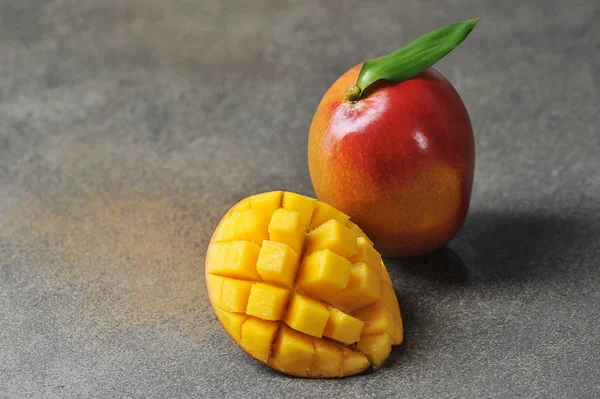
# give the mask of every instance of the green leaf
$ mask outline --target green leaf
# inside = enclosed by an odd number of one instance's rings
[[[356,84],[361,91],[361,95],[368,86],[379,80],[398,82],[412,78],[433,65],[461,43],[475,27],[478,17],[464,22],[455,23],[422,36],[406,46],[381,58],[365,61],[359,74]]]

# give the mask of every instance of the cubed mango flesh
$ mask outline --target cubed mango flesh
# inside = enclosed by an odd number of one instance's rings
[[[370,267],[376,272],[378,273],[380,272],[382,259],[380,255],[367,240],[366,238],[362,237],[357,237],[357,253],[350,259],[352,263],[366,263]]]
[[[296,253],[301,253],[305,239],[305,231],[301,221],[302,219],[300,213],[294,210],[279,208],[273,214],[268,226],[269,240],[271,241],[284,243],[291,247]]]
[[[307,293],[318,298],[322,298],[346,288],[349,282],[350,276],[351,263],[345,258],[334,253],[327,249],[323,249],[308,256],[304,257],[296,283],[298,287]]]
[[[329,295],[323,298],[330,304],[347,312],[352,312],[375,302],[381,297],[381,287],[380,275],[377,273],[365,263],[356,263],[350,268],[348,284],[346,288],[332,295]]]
[[[402,319],[390,277],[380,256],[364,232],[344,214],[329,205],[299,194],[276,191],[244,198],[229,210],[216,228],[207,250],[205,265],[205,280],[209,298],[217,317],[227,333],[240,347],[254,358],[279,371],[296,376],[315,378],[344,377],[362,372],[370,366],[379,367],[390,354],[392,346],[400,344],[403,338]]]
[[[364,322],[337,309],[332,307],[328,307],[330,312],[329,318],[323,332],[324,336],[335,340],[347,345],[353,344],[359,340],[364,326]]]
[[[361,338],[357,345],[357,349],[364,353],[375,368],[380,367],[387,358],[392,348],[392,338],[386,332],[381,334],[373,335],[366,335]]]
[[[272,345],[277,331],[279,327],[279,323],[271,321],[267,321],[252,317],[250,317],[241,325],[241,339],[239,342],[240,345],[245,351],[258,360],[265,362],[269,359]]]
[[[250,281],[241,280],[226,278],[222,278],[221,291],[221,298],[220,302],[223,309],[230,312],[239,313],[245,313],[251,289],[254,283]]]
[[[249,208],[244,210],[237,209],[229,216],[227,220],[220,228],[216,235],[216,241],[221,242],[226,242],[236,240],[253,242],[260,245],[262,241],[268,238],[268,233],[267,229],[271,216],[268,212],[264,212],[260,209],[256,210]]]
[[[268,240],[263,242],[257,261],[257,270],[262,280],[287,287],[292,287],[297,274],[299,260],[299,256],[289,245],[282,243]]]
[[[363,334],[368,335],[387,333],[392,339],[395,345],[401,343],[403,339],[403,335],[402,324],[400,320],[397,316],[399,310],[394,292],[392,288],[382,281],[381,284],[381,298],[372,304],[356,311],[352,315],[365,322],[365,326],[363,330]]]
[[[250,290],[247,302],[246,314],[260,318],[264,320],[281,320],[282,318],[289,299],[290,293],[288,289],[271,285],[266,283],[254,283]]]
[[[369,367],[370,363],[366,355],[359,351],[356,351],[346,347],[342,349],[343,356],[343,360],[342,369],[343,375],[351,375],[359,373]]]
[[[344,357],[340,348],[334,344],[328,341],[315,339],[314,342],[314,349],[315,351],[311,366],[310,375],[313,377],[321,377],[325,378],[330,377],[340,377],[343,375],[342,370],[342,366]]]
[[[235,212],[232,216],[233,220],[236,226],[235,231],[235,237],[237,240],[250,241],[259,244],[264,240],[268,238],[268,233],[267,229],[270,218],[267,218],[265,215],[251,209],[239,212]]]
[[[285,209],[295,211],[299,213],[301,217],[301,223],[304,230],[308,229],[317,200],[313,198],[305,196],[290,192],[285,192],[283,195],[282,208]]]
[[[244,313],[234,313],[228,312],[219,307],[214,307],[214,311],[224,328],[229,334],[235,342],[241,342],[241,330],[242,326],[249,317]]]
[[[307,296],[295,293],[290,302],[284,322],[289,326],[296,330],[318,338],[322,337],[326,325],[330,315],[328,308],[322,303]]]
[[[285,326],[282,326],[274,346],[273,351],[272,364],[282,371],[297,376],[307,376],[312,364],[314,353],[313,339],[310,337]]]
[[[233,217],[230,215],[233,215],[233,211],[226,219],[222,221],[213,234],[213,239],[212,237],[213,242],[226,242],[231,241],[235,238],[236,234],[236,220],[237,216]]]
[[[260,277],[256,269],[256,263],[260,249],[259,245],[246,241],[234,241],[223,243],[215,243],[210,245],[207,251],[206,262],[206,266],[209,273],[222,276],[227,277],[257,281]]]
[[[312,217],[310,225],[310,230],[314,230],[326,222],[333,219],[341,223],[341,224],[345,224],[350,218],[349,216],[339,211],[332,206],[326,203],[318,201],[315,206]]]
[[[357,237],[355,233],[336,220],[331,219],[309,233],[306,240],[306,248],[305,253],[309,255],[316,251],[324,249],[328,249],[337,254],[348,259],[357,253],[358,249],[357,244]]]
[[[270,192],[259,194],[249,197],[251,201],[250,209],[264,216],[268,221],[271,217],[274,211],[281,207],[282,197],[282,192],[278,191]]]

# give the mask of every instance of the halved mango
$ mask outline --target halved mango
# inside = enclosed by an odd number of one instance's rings
[[[364,232],[344,214],[329,205],[295,193],[277,191],[250,196],[237,203],[222,219],[211,238],[206,255],[205,277],[209,298],[219,320],[232,339],[251,356],[277,370],[295,376],[318,378],[342,377],[360,373],[370,366],[379,367],[390,354],[392,345],[402,344],[403,332],[399,306],[387,271],[380,256]]]

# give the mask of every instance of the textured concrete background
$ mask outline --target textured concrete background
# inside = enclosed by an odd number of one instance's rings
[[[600,29],[600,4],[596,1],[347,1],[117,0],[0,0],[0,397],[285,397],[557,397],[580,398],[600,397]],[[306,164],[306,140],[311,117],[323,93],[343,71],[362,60],[389,52],[428,31],[475,15],[483,18],[471,37],[437,66],[456,86],[469,109],[476,134],[477,162],[473,200],[467,223],[446,252],[405,262],[388,261],[406,325],[406,342],[379,372],[337,381],[309,381],[281,376],[246,356],[227,338],[209,309],[202,276],[204,252],[213,227],[233,201],[253,193],[279,188],[313,195]]]

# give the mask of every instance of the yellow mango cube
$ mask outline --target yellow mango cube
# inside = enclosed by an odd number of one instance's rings
[[[391,352],[392,346],[392,339],[388,334],[384,333],[383,334],[371,335],[363,335],[357,345],[357,347],[361,352],[365,354],[374,367],[380,367],[388,357]]]
[[[249,317],[243,324],[241,328],[241,335],[240,346],[250,355],[263,362],[267,362],[269,358],[273,341],[274,341],[275,335],[279,327],[279,323],[271,321],[267,321],[251,317]]]
[[[240,240],[254,242],[260,245],[262,241],[268,238],[268,229],[269,218],[251,209],[240,212],[234,212],[231,218],[236,225],[235,232],[235,239]]]
[[[372,246],[374,245],[373,241],[369,239],[362,229],[356,224],[349,220],[345,222],[345,226],[355,233],[358,237],[362,237],[366,239]]]
[[[359,340],[364,326],[364,322],[337,309],[329,306],[330,316],[323,332],[323,336],[333,339],[347,345],[353,344]]]
[[[292,210],[298,212],[301,216],[301,221],[303,229],[306,230],[309,226],[312,216],[314,208],[317,202],[317,200],[313,198],[290,192],[286,192],[283,194],[282,207],[283,209]]]
[[[229,253],[230,247],[230,243],[219,243],[221,242],[209,245],[206,256],[205,264],[208,272],[214,274],[216,270],[220,270],[226,267],[227,263],[227,258]]]
[[[221,292],[222,282],[223,278],[212,274],[205,274],[205,281],[210,300],[213,307],[222,307],[221,302]]]
[[[330,314],[329,311],[325,305],[309,297],[297,293],[293,293],[284,322],[293,329],[318,338],[322,337],[324,329]]]
[[[379,299],[381,295],[381,286],[379,274],[375,272],[366,263],[358,263],[351,266],[349,277],[349,281],[347,287],[343,290],[333,295],[329,295],[325,298],[330,304],[347,312],[351,312],[373,303]]]
[[[301,265],[296,284],[308,294],[321,298],[344,289],[349,284],[351,264],[348,260],[327,249],[323,249],[305,257]]]
[[[388,307],[383,300],[379,300],[372,304],[354,312],[352,315],[365,322],[365,325],[363,329],[363,334],[370,335],[386,333],[391,336],[395,334],[394,317],[393,310]]]
[[[247,314],[239,313],[231,313],[224,310],[216,306],[214,309],[218,319],[224,328],[235,342],[239,343],[241,339],[241,328],[244,323],[248,318]]]
[[[357,253],[357,237],[355,233],[336,220],[333,219],[328,221],[309,233],[306,240],[306,255],[324,249],[328,249],[345,258],[349,258]]]
[[[335,345],[327,341],[315,339],[314,342],[314,355],[311,366],[309,375],[312,377],[340,377],[342,374],[343,355],[341,350]]]
[[[298,212],[291,210],[280,208],[275,211],[272,216],[268,226],[269,240],[272,241],[284,243],[291,247],[296,253],[301,254],[306,234],[301,222],[301,216]]]
[[[216,230],[214,234],[214,238],[215,242],[226,242],[235,240],[236,232],[236,226],[237,216],[234,217],[230,216],[237,212],[233,212],[220,223]]]
[[[266,320],[281,320],[288,302],[290,294],[289,290],[284,288],[278,287],[264,283],[256,283],[252,285],[249,296],[246,311],[248,315],[257,317]]]
[[[357,237],[357,246],[358,252],[350,259],[352,263],[356,263],[360,262],[365,263],[371,267],[375,271],[379,274],[381,267],[382,257],[364,237]]]
[[[282,191],[275,191],[273,192],[269,192],[256,195],[251,197],[251,204],[250,209],[264,216],[269,220],[271,216],[274,211],[280,208],[282,200]]]
[[[274,352],[272,360],[273,364],[280,369],[297,376],[307,376],[311,365],[314,353],[313,339],[308,336],[293,330],[287,327],[282,326],[274,345]]]
[[[351,375],[356,374],[365,370],[370,365],[369,361],[365,355],[360,352],[349,349],[344,347],[342,350],[343,358],[342,369],[343,375]]]
[[[234,241],[226,243],[214,243],[208,247],[206,264],[208,273],[234,278],[256,280],[260,279],[256,267],[256,263],[260,249],[259,245],[246,241]]]
[[[253,199],[252,197],[246,197],[237,202],[232,208],[230,213],[228,214],[230,215],[234,212],[239,212],[247,210],[251,208],[251,203]]]
[[[332,219],[337,221],[343,224],[351,217],[339,211],[330,205],[326,203],[318,201],[315,206],[310,224],[310,230],[314,230],[320,226],[324,223]]]
[[[225,310],[231,312],[244,313],[246,309],[251,288],[254,283],[250,281],[230,279],[231,278],[223,278],[221,288],[221,307]]]
[[[291,247],[286,244],[267,240],[263,242],[257,261],[257,270],[263,281],[274,283],[288,287],[292,287],[294,283],[298,269],[299,263],[299,256]]]

